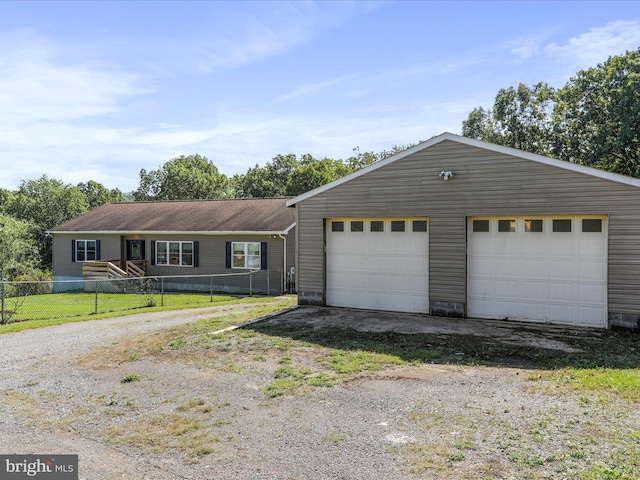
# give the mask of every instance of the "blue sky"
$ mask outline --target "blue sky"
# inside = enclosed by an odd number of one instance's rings
[[[0,188],[16,189],[21,180],[38,179],[43,173],[71,184],[93,180],[125,192],[137,189],[140,169],[156,169],[175,156],[198,153],[212,160],[223,174],[232,175],[265,163],[278,154],[309,153],[316,157],[348,158],[356,146],[362,151],[377,151],[426,139],[445,131],[460,133],[461,123],[475,106],[490,106],[499,88],[542,81],[561,87],[573,74],[640,46],[640,2],[410,1],[369,2],[309,1],[280,2],[164,1],[74,1],[68,2],[4,1],[0,3]]]

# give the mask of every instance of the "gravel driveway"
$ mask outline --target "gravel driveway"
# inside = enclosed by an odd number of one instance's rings
[[[273,378],[273,369],[287,357],[259,353],[255,344],[241,355],[234,349],[234,336],[219,346],[190,356],[188,350],[174,358],[168,348],[154,356],[116,362],[107,354],[103,363],[97,356],[123,345],[143,344],[165,330],[202,319],[244,312],[256,308],[256,304],[135,315],[105,320],[75,323],[0,335],[0,440],[2,453],[79,454],[80,479],[361,479],[454,478],[478,478],[476,472],[489,471],[487,478],[507,478],[512,467],[496,455],[505,434],[527,429],[549,411],[559,420],[585,416],[585,406],[569,398],[532,392],[524,369],[422,364],[388,368],[327,388],[312,388],[270,399],[261,389]],[[154,440],[154,427],[159,432],[173,431],[176,438],[185,439],[190,428],[206,437],[208,448],[196,456],[184,453],[199,448],[169,441],[160,432]],[[419,465],[419,459],[430,460],[430,449],[449,449],[452,461],[466,457],[466,462],[452,470],[438,465]],[[301,320],[312,318],[314,309],[301,309],[273,319],[274,323],[285,321],[288,314]],[[552,453],[563,439],[549,434],[542,448]],[[156,441],[132,442],[122,433],[130,431]],[[139,375],[140,381],[121,383],[127,374]],[[316,351],[307,349],[307,361],[313,361]],[[492,448],[477,448],[482,441]],[[187,418],[199,424],[184,424]],[[194,433],[189,442],[199,441]],[[315,310],[317,317],[327,310]]]

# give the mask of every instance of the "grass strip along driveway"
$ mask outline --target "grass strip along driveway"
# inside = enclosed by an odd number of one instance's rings
[[[95,346],[72,361],[72,373],[92,377],[94,387],[88,391],[57,392],[40,385],[3,390],[2,399],[19,416],[50,425],[70,425],[86,438],[94,438],[135,458],[173,459],[186,478],[263,478],[308,478],[318,452],[328,452],[320,462],[326,472],[313,477],[368,478],[367,464],[377,469],[376,478],[587,479],[637,479],[640,468],[640,367],[637,334],[606,331],[554,331],[554,342],[562,341],[563,349],[516,345],[489,336],[428,333],[362,332],[345,325],[323,326],[298,320],[330,309],[298,309],[267,321],[213,335],[215,331],[282,309],[294,303],[289,299],[231,314],[125,337]],[[308,443],[307,462],[286,463]],[[522,327],[521,332],[543,336],[543,330]],[[361,419],[378,418],[384,412],[385,420],[369,425]],[[272,458],[280,471],[267,471]],[[56,402],[56,415],[47,407]],[[378,440],[379,429],[387,429]],[[258,456],[271,445],[273,450]]]

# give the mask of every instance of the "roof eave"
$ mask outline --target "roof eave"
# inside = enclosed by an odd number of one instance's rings
[[[406,157],[412,154],[447,140],[533,161],[560,168],[636,187],[640,187],[640,180],[623,175],[604,171],[593,168],[543,156],[508,147],[502,146],[446,132],[387,158],[379,161],[341,178],[291,199],[286,202],[287,207],[294,206],[300,202],[338,186],[351,180]]]
[[[112,231],[90,230],[78,231],[74,230],[56,231],[47,231],[48,234],[67,234],[88,235],[86,234],[101,235],[192,235],[196,234],[201,235],[219,236],[224,235],[272,235],[287,234],[289,231],[295,224],[283,230],[263,231],[178,231]]]

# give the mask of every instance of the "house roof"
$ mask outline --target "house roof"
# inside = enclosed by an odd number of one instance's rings
[[[392,156],[374,163],[353,173],[298,196],[287,201],[287,206],[293,206],[302,201],[331,189],[391,163],[395,162],[415,153],[445,141],[450,141],[504,154],[564,169],[589,175],[632,186],[640,187],[640,179],[603,171],[589,167],[543,156],[470,138],[446,132]]]
[[[191,232],[214,233],[286,233],[295,223],[295,211],[286,207],[287,196],[280,198],[263,198],[216,200],[170,201],[107,203],[51,229],[51,233],[73,232],[128,233],[186,233]]]

